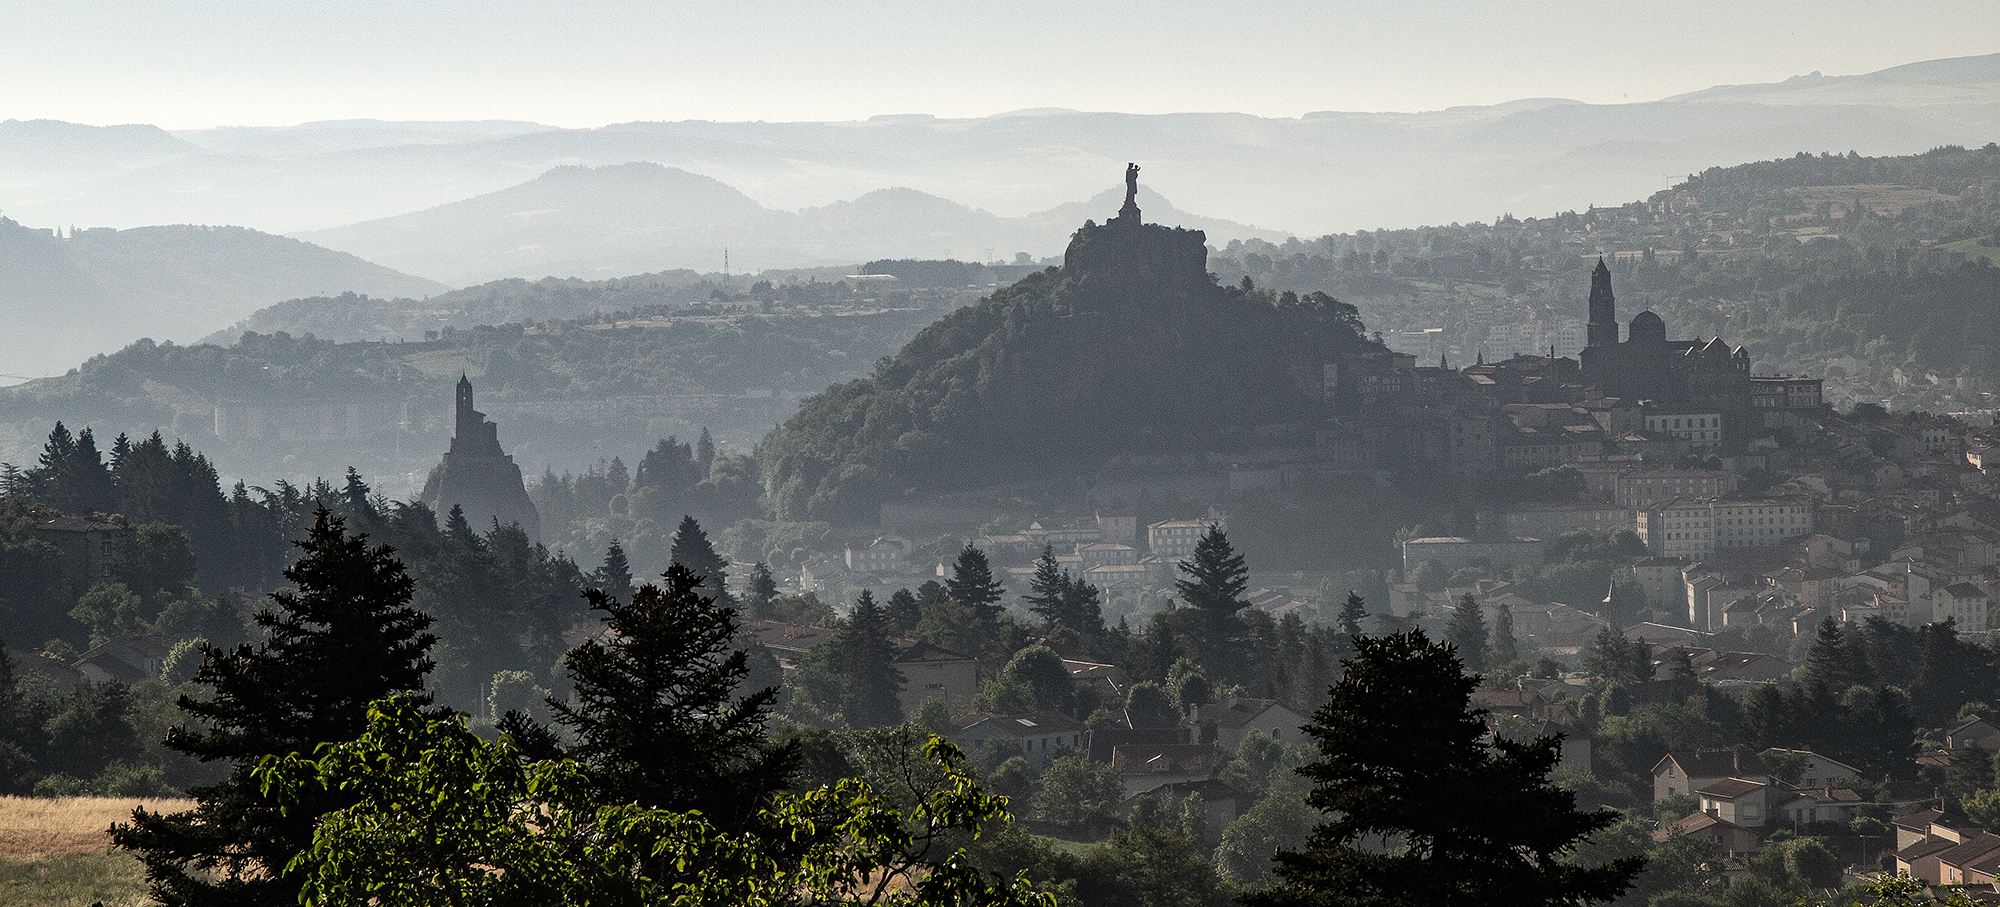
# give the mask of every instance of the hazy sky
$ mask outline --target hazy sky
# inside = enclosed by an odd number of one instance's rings
[[[1422,110],[1551,95],[1599,103],[1648,100],[1718,84],[1774,81],[1815,70],[1845,76],[1926,59],[2000,52],[2000,0],[1669,2],[1422,2],[1418,0],[1205,2],[1103,0],[995,3],[781,0],[746,3],[596,0],[577,2],[382,0],[0,0],[0,119],[52,118],[94,124],[149,122],[172,128],[289,124],[322,119],[522,119],[569,127],[642,120],[821,120],[898,113],[974,116],[1039,106],[1135,112],[1234,111],[1289,117],[1316,110]]]

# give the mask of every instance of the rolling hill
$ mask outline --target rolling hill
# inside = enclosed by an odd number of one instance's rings
[[[237,227],[163,226],[121,230],[102,228],[56,233],[0,218],[0,305],[15,328],[0,336],[0,361],[7,381],[62,373],[95,354],[116,350],[139,338],[190,341],[240,320],[260,307],[291,298],[346,291],[416,297],[442,292],[449,288],[305,242]]]
[[[573,277],[599,279],[671,269],[720,270],[725,247],[735,262],[761,268],[847,265],[878,258],[956,258],[985,261],[1026,251],[1034,258],[1054,253],[1060,237],[1090,213],[1115,208],[1121,195],[1113,188],[1092,199],[1021,217],[1002,217],[910,188],[880,189],[849,200],[793,212],[770,210],[720,180],[652,163],[632,162],[602,167],[564,166],[517,186],[417,212],[296,236],[402,270],[461,285],[506,278]],[[1162,221],[1208,230],[1218,242],[1251,237],[1281,241],[1285,235],[1183,212],[1150,190],[1142,190],[1141,203]]]
[[[1802,151],[1883,155],[1916,153],[1945,143],[1977,146],[2000,137],[2000,95],[1994,55],[1923,62],[1854,76],[1805,76],[1772,85],[1724,86],[1651,102],[1596,105],[1545,99],[1409,113],[1322,111],[1284,118],[1225,113],[1129,114],[1046,109],[968,119],[891,116],[844,122],[636,122],[585,129],[538,128],[533,124],[316,124],[251,132],[205,131],[174,136],[149,127],[96,128],[56,124],[12,124],[0,133],[0,148],[31,148],[28,167],[0,165],[0,210],[27,222],[123,226],[178,222],[239,223],[278,233],[320,230],[402,215],[515,187],[562,165],[603,166],[646,161],[714,178],[774,211],[823,207],[887,187],[904,187],[1004,217],[1025,215],[1096,194],[1128,160],[1147,167],[1147,182],[1194,211],[1303,235],[1394,225],[1482,221],[1502,212],[1573,210],[1647,195],[1716,161],[1769,159]],[[743,259],[745,268],[784,267],[789,261]]]

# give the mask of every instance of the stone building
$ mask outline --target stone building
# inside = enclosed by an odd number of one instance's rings
[[[474,530],[484,532],[496,521],[501,525],[518,524],[531,540],[539,541],[539,515],[526,492],[520,467],[502,449],[497,438],[497,426],[474,408],[473,390],[468,378],[462,375],[456,390],[456,430],[441,464],[431,472],[420,498],[437,512],[441,519],[456,505]]]

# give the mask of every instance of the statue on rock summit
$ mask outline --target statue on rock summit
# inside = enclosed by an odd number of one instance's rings
[[[1115,220],[1130,226],[1138,226],[1141,222],[1141,214],[1136,202],[1139,167],[1136,163],[1129,163],[1125,173],[1126,193],[1124,202]]]

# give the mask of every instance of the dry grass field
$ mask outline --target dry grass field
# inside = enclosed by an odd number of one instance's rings
[[[0,906],[86,907],[100,901],[108,907],[141,907],[152,902],[145,897],[143,873],[137,859],[126,853],[109,851],[108,826],[129,817],[133,807],[142,804],[153,810],[176,811],[192,807],[192,801],[172,799],[86,798],[41,799],[0,796]]]
[[[108,829],[113,823],[128,819],[135,806],[144,805],[150,810],[171,812],[192,808],[194,801],[176,799],[84,798],[49,798],[0,797],[0,856],[15,859],[45,856],[54,854],[104,852],[110,844]]]

